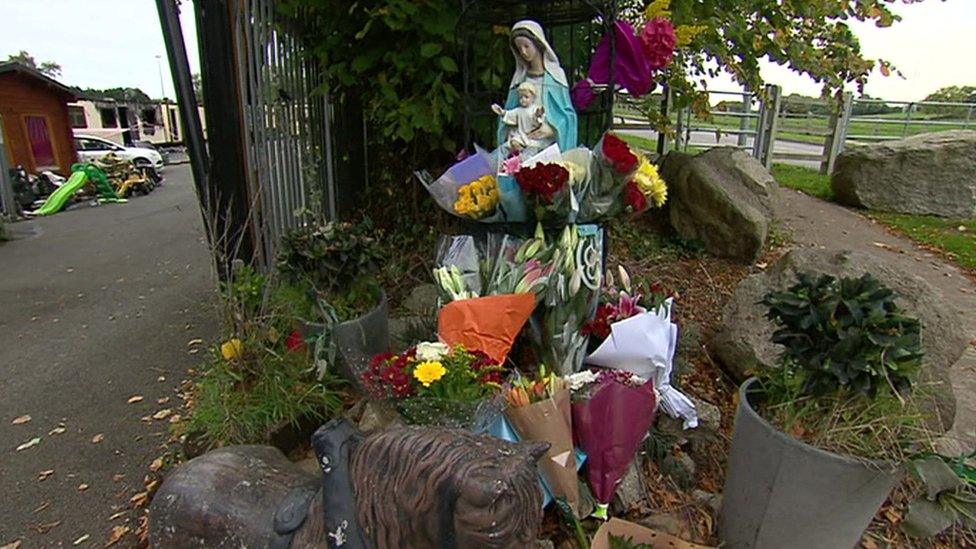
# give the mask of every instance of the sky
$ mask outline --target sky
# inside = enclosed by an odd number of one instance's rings
[[[0,61],[21,50],[29,51],[38,62],[55,61],[63,66],[61,82],[86,88],[138,87],[153,97],[174,95],[155,0],[0,0]],[[972,55],[976,39],[976,0],[927,0],[916,4],[894,4],[892,9],[904,18],[889,29],[880,29],[868,24],[855,24],[853,28],[861,40],[863,52],[871,59],[881,57],[892,62],[904,73],[905,79],[894,76],[885,77],[876,71],[867,84],[866,93],[874,97],[905,101],[920,100],[936,89],[950,85],[976,85],[976,63]],[[807,78],[770,63],[763,63],[763,75],[767,82],[782,85],[785,94],[819,95],[821,88]],[[192,72],[199,72],[196,34],[191,1],[184,0],[181,17]],[[738,90],[730,78],[720,77],[710,83],[711,89]],[[160,82],[160,64],[163,72],[163,93]]]

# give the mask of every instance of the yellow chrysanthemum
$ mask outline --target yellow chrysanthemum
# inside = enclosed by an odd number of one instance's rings
[[[650,162],[645,155],[641,155],[637,172],[634,177],[634,180],[641,191],[655,207],[660,207],[666,202],[667,196],[667,186],[663,179],[660,175],[657,166]]]
[[[486,175],[458,189],[458,198],[454,206],[456,212],[460,215],[478,219],[490,214],[495,210],[499,201],[497,182],[493,175]]]
[[[414,378],[421,382],[425,387],[429,387],[434,382],[442,378],[448,372],[441,362],[437,361],[428,361],[420,363],[414,370],[413,373]]]

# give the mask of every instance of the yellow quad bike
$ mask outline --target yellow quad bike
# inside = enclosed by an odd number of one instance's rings
[[[106,172],[108,178],[112,183],[119,197],[124,198],[130,197],[135,191],[145,195],[152,191],[155,185],[151,178],[135,168],[132,162],[121,158],[114,153],[109,153],[95,163]]]

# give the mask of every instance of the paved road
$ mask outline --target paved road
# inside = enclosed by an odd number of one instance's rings
[[[704,147],[727,146],[737,146],[737,136],[706,131],[692,131],[690,138],[690,144]],[[820,155],[823,151],[823,146],[791,141],[777,140],[774,144],[774,153],[787,154],[809,154]],[[775,159],[774,161],[820,170],[820,161],[800,159]],[[652,130],[620,129],[621,133],[639,136],[656,141],[658,133]],[[747,136],[747,145],[751,147],[754,139]]]
[[[149,462],[160,455],[169,430],[167,421],[141,422],[140,418],[176,404],[174,390],[201,355],[189,355],[186,342],[194,338],[210,339],[217,332],[211,271],[188,165],[167,167],[166,184],[148,196],[135,198],[125,204],[78,208],[51,217],[8,225],[19,238],[0,245],[0,534],[0,546],[23,538],[23,547],[69,546],[85,534],[92,536],[83,546],[103,546],[112,525],[134,524],[136,515],[130,511],[110,522],[109,516],[126,509],[130,497],[141,490]],[[38,436],[41,442],[20,452],[14,449]],[[32,419],[27,424],[13,425],[12,420],[27,413]],[[62,421],[67,430],[62,434],[48,434]],[[127,404],[132,395],[144,395],[143,402]],[[45,533],[37,533],[37,526],[56,524]],[[37,480],[41,472],[54,471],[45,481]],[[91,439],[101,433],[105,439],[96,445]],[[164,396],[172,400],[163,406],[156,403]]]

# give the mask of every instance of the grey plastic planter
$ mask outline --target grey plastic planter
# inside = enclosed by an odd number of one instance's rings
[[[337,372],[348,381],[360,392],[365,392],[360,378],[374,355],[389,351],[390,343],[387,295],[381,291],[379,302],[372,310],[357,318],[339,323],[334,329],[333,336],[337,351]]]
[[[735,420],[733,440],[719,522],[719,536],[728,548],[747,548],[835,549],[854,547],[898,480],[895,469],[878,464],[869,464],[825,451],[803,443],[779,431],[756,413],[749,401],[751,388],[758,380],[751,378],[740,387],[740,400]]]

